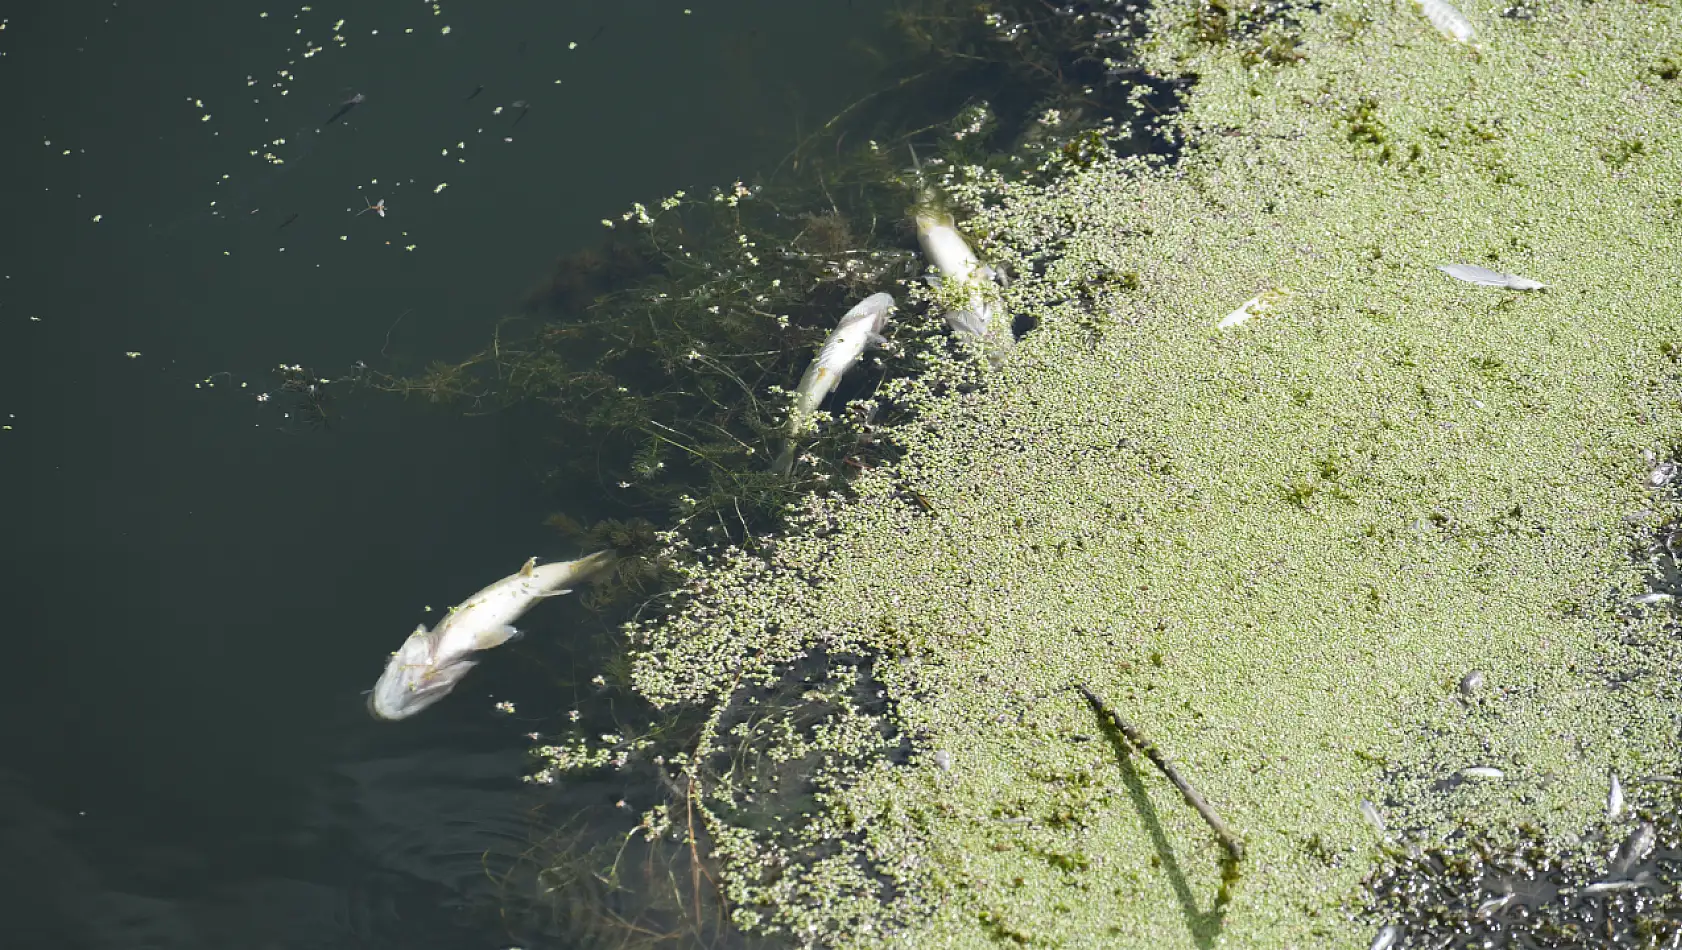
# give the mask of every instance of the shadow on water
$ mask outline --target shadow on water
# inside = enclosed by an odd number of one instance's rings
[[[1224,927],[1224,917],[1230,898],[1230,862],[1223,862],[1223,883],[1217,890],[1207,910],[1200,909],[1199,902],[1184,874],[1176,853],[1163,827],[1142,777],[1134,762],[1134,754],[1118,727],[1104,719],[1099,725],[1115,754],[1125,787],[1150,837],[1157,857],[1186,919],[1188,930],[1198,948],[1207,948],[1215,945]]]

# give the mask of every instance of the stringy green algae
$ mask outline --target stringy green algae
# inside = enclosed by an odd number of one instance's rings
[[[709,825],[741,923],[814,943],[853,946],[1365,947],[1374,924],[1350,918],[1382,841],[1357,808],[1372,798],[1395,826],[1441,836],[1464,820],[1494,826],[1522,818],[1569,836],[1603,809],[1608,767],[1626,776],[1675,769],[1676,657],[1655,622],[1618,619],[1641,580],[1629,554],[1632,531],[1674,515],[1644,484],[1643,450],[1674,453],[1682,424],[1675,345],[1682,344],[1682,87],[1678,9],[1653,2],[1545,3],[1529,21],[1498,16],[1506,0],[1463,4],[1486,49],[1481,55],[1441,38],[1412,5],[1338,2],[1300,16],[1296,63],[1252,65],[1240,38],[1213,47],[1193,36],[1190,7],[1162,5],[1152,39],[1156,69],[1198,77],[1183,122],[1191,146],[1173,167],[1092,167],[1041,193],[980,183],[991,209],[969,223],[996,257],[1018,260],[1012,302],[1040,325],[982,390],[921,395],[904,462],[859,478],[853,499],[817,498],[766,558],[720,556],[696,570],[695,597],[678,621],[640,629],[635,683],[658,704],[697,703],[732,722],[752,683],[775,681],[806,655],[872,655],[881,699],[774,742],[836,750],[804,806],[749,822],[754,792],[700,768],[695,820]],[[1206,826],[1142,758],[1123,764],[1070,682],[1086,680],[1163,748],[1245,839],[1250,854],[1223,902],[1218,848]],[[1457,260],[1524,275],[1551,285],[1529,295],[1459,283],[1433,268]],[[1296,291],[1281,307],[1230,332],[1214,326],[1247,298],[1276,285]],[[1441,779],[1474,764],[1502,768],[1507,780],[1442,786]],[[1470,669],[1486,671],[1485,699],[1462,703],[1453,686]],[[903,738],[912,750],[894,766],[883,753]]]

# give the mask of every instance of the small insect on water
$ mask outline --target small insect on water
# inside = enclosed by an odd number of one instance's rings
[[[377,213],[381,218],[385,217],[386,211],[385,202],[383,198],[370,204],[365,197],[365,208],[357,212],[356,217],[371,212]]]

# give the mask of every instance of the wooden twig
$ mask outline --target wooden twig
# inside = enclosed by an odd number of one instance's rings
[[[1121,733],[1129,743],[1149,758],[1211,827],[1217,838],[1234,861],[1242,861],[1244,853],[1243,844],[1234,832],[1219,816],[1202,796],[1178,771],[1162,752],[1140,732],[1136,726],[1116,713],[1099,694],[1083,683],[1076,683],[1075,687],[1102,717],[1107,718]]]

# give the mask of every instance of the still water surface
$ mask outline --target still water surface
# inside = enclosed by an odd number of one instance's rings
[[[579,671],[546,668],[519,646],[483,665],[449,701],[403,724],[372,722],[361,697],[412,625],[535,555],[575,557],[540,520],[564,500],[546,496],[529,445],[503,417],[455,418],[417,404],[356,399],[331,431],[310,430],[259,399],[277,362],[298,362],[337,376],[355,361],[443,359],[478,345],[556,256],[598,240],[602,219],[676,190],[729,182],[775,165],[798,135],[870,89],[869,46],[887,0],[817,3],[621,0],[479,3],[329,0],[301,7],[225,0],[163,4],[64,0],[11,5],[0,39],[6,238],[0,271],[0,570],[9,614],[0,788],[0,901],[9,947],[178,948],[503,947],[524,936],[553,947],[577,942],[503,926],[481,857],[525,848],[534,801],[519,780],[530,719],[493,712],[497,699],[554,712]],[[528,617],[529,638],[561,643],[585,612],[563,601]],[[617,789],[580,787],[568,793],[597,806]],[[364,99],[330,126],[322,123],[356,94]],[[387,215],[354,213],[383,198]]]

